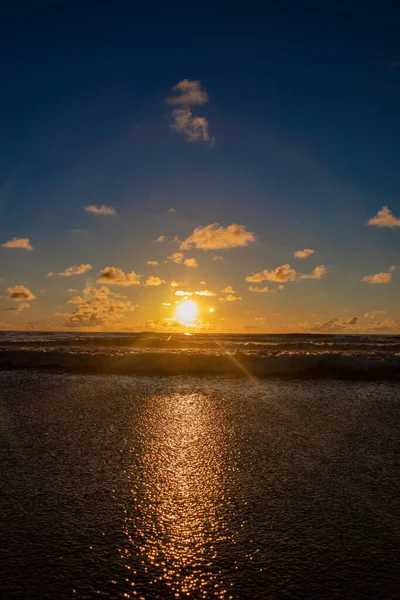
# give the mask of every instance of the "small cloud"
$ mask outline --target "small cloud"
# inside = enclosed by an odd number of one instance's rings
[[[180,290],[179,290],[175,292],[175,296],[179,296],[183,297],[185,296],[189,296],[193,295],[193,292],[184,291]]]
[[[190,267],[194,268],[198,267],[198,265],[197,261],[193,258],[189,258],[185,259],[183,264],[188,267]]]
[[[153,266],[157,266],[159,265],[158,261],[148,260],[147,263],[147,265]]]
[[[29,251],[33,251],[33,248],[29,241],[29,238],[19,238],[15,237],[10,240],[0,245],[5,248],[21,249]]]
[[[171,306],[171,303],[164,303],[166,302],[162,303],[162,306],[168,307]]]
[[[201,88],[201,82],[198,80],[191,80],[185,79],[180,81],[172,88],[174,92],[177,92],[177,95],[167,98],[166,102],[170,105],[179,105],[186,106],[204,104],[208,102],[208,95],[206,91]]]
[[[168,209],[167,213],[168,211],[168,213],[172,213],[176,212],[175,208],[171,207],[173,208]]]
[[[271,292],[274,290],[270,290],[268,286],[261,287],[253,286],[255,285],[250,285],[248,289],[253,292],[266,293]]]
[[[164,280],[159,277],[155,276],[151,276],[147,278],[144,284],[146,286],[159,286],[165,283],[165,280]]]
[[[230,294],[225,297],[221,298],[219,298],[219,301],[224,302],[231,302],[239,300],[243,300],[242,299],[241,297],[238,297],[232,294]]]
[[[391,267],[390,265],[389,272],[393,272],[396,271],[396,266],[392,265]]]
[[[319,279],[328,273],[325,265],[319,265],[309,274],[298,274],[289,264],[285,264],[276,268],[275,270],[265,270],[246,277],[246,281],[253,283],[258,283],[264,281],[271,281],[280,283],[305,279]]]
[[[80,291],[74,288],[71,288],[67,290],[68,292],[73,293],[77,293]]]
[[[185,241],[181,243],[180,250],[186,250],[195,247],[199,249],[206,250],[225,249],[229,248],[245,246],[255,241],[255,237],[253,233],[249,232],[243,225],[233,224],[226,227],[220,226],[217,222],[204,227],[196,228],[190,236]]]
[[[227,285],[223,290],[220,291],[223,293],[231,294],[235,294],[236,293],[232,286]]]
[[[223,256],[219,255],[214,255],[213,258],[214,261],[218,261],[225,260],[225,258]]]
[[[22,285],[11,287],[6,289],[7,298],[18,302],[23,301],[30,301],[36,299],[36,298],[30,290]]]
[[[367,319],[375,319],[377,315],[381,314],[385,314],[388,312],[384,310],[374,310],[376,311],[367,312],[362,316]]]
[[[266,320],[266,317],[264,316],[260,317],[256,317],[254,320],[257,322],[262,322]]]
[[[84,209],[87,213],[97,215],[112,216],[116,216],[116,209],[113,207],[108,206],[104,205],[100,206],[93,205],[89,205],[84,207]]]
[[[21,312],[26,309],[28,309],[30,308],[30,304],[26,302],[21,302],[21,303],[14,307],[10,307],[2,309],[5,311],[20,312]]]
[[[315,253],[315,250],[306,248],[302,250],[297,250],[294,254],[295,257],[304,259],[307,258]]]
[[[208,297],[215,296],[216,294],[208,290],[202,290],[200,291],[195,291],[195,294],[199,296],[203,296]]]
[[[206,285],[206,282],[204,281],[200,281],[201,286],[202,285]]]
[[[376,216],[368,220],[367,225],[372,226],[383,228],[385,227],[389,228],[393,228],[400,227],[400,218],[396,218],[391,211],[387,206],[383,206],[381,210],[379,210]]]
[[[162,243],[167,240],[166,236],[162,235],[161,235],[156,239],[155,238],[154,243]]]
[[[182,284],[180,283],[182,282],[173,281],[170,282],[170,287],[177,287]]]
[[[92,266],[89,264],[82,264],[80,265],[76,265],[69,267],[62,272],[56,274],[59,276],[68,277],[76,275],[80,275],[85,273],[92,269]],[[55,274],[53,273],[48,273],[47,276],[49,277]]]
[[[125,274],[122,269],[110,266],[111,267],[107,267],[100,271],[99,276],[97,283],[107,283],[111,285],[118,285],[125,286],[140,285],[140,279],[142,276],[138,274],[133,271]]]
[[[392,281],[392,273],[390,272],[382,272],[378,273],[365,276],[362,280],[364,282],[371,284],[390,284]]]

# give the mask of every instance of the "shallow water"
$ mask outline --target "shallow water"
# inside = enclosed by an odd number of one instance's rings
[[[400,410],[400,384],[387,382],[236,380],[207,377],[129,377],[10,371],[0,373],[1,480],[0,521],[0,590],[4,598],[141,598],[150,599],[213,598],[244,600],[290,598],[397,598],[400,592],[400,500],[398,435]]]

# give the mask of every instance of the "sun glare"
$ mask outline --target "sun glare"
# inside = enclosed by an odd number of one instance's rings
[[[193,326],[199,312],[199,308],[196,302],[188,300],[177,305],[175,312],[175,318],[179,321],[181,325],[189,326]]]

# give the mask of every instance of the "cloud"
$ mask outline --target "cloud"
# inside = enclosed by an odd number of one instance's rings
[[[394,331],[392,330],[398,331],[400,324],[398,321],[388,318],[385,319],[377,322],[370,325],[369,329],[373,331]]]
[[[16,286],[7,288],[6,293],[8,298],[17,302],[24,301],[31,301],[37,298],[33,294],[29,289],[22,285],[18,285]]]
[[[170,282],[170,287],[177,287],[182,284],[180,283],[182,282],[173,281]]]
[[[166,236],[162,235],[161,235],[156,239],[155,238],[154,243],[161,243],[167,240]]]
[[[374,310],[376,311],[366,312],[363,316],[365,317],[363,318],[371,319],[375,319],[377,315],[382,314],[386,314],[387,312],[388,311],[380,310]]]
[[[201,88],[201,83],[200,81],[184,79],[180,81],[172,88],[174,92],[177,92],[177,95],[167,98],[166,102],[170,105],[179,105],[186,106],[204,104],[208,102],[208,95],[206,91]]]
[[[74,288],[70,288],[66,291],[73,293],[77,293],[78,291],[78,290]]]
[[[298,279],[320,279],[327,274],[328,271],[324,265],[319,265],[311,272],[313,273],[300,275],[299,274]]]
[[[219,298],[219,301],[224,302],[231,302],[239,300],[242,300],[242,298],[234,295],[232,294],[230,294],[225,297]]]
[[[262,322],[266,320],[266,317],[264,316],[260,317],[256,317],[254,320],[257,322]]]
[[[255,241],[255,237],[253,233],[249,232],[243,225],[233,224],[226,227],[220,226],[216,223],[203,227],[196,228],[193,232],[180,246],[181,250],[191,249],[193,247],[204,250],[210,250],[245,246]]]
[[[223,290],[220,291],[223,293],[231,294],[235,294],[235,290],[231,286],[227,285]]]
[[[378,273],[365,276],[362,280],[364,282],[371,284],[390,284],[392,281],[392,273],[390,272],[382,272]]]
[[[15,237],[0,245],[5,248],[21,249],[29,251],[33,251],[33,248],[29,241],[29,238],[19,238]]]
[[[107,267],[100,271],[99,276],[97,283],[107,283],[111,285],[129,286],[136,285],[140,285],[140,279],[142,276],[137,274],[133,271],[125,274],[123,270],[116,267],[111,266]]]
[[[289,264],[284,264],[286,265],[279,266],[274,270],[265,270],[246,277],[246,281],[253,283],[258,283],[264,281],[273,281],[277,282],[288,281],[293,281],[296,279],[297,275],[296,271],[291,268]]]
[[[171,207],[167,212],[169,213],[173,213],[176,212],[175,208]]]
[[[173,304],[164,302],[163,304],[162,302],[162,306],[169,307]]]
[[[214,255],[213,258],[214,261],[218,261],[225,260],[225,258],[223,256],[219,255]]]
[[[263,287],[259,287],[251,285],[250,285],[248,289],[253,292],[266,293],[274,291],[268,288],[268,286]]]
[[[104,205],[100,206],[93,205],[89,205],[84,207],[84,209],[87,213],[97,215],[112,216],[116,216],[117,213],[115,208]]]
[[[299,274],[288,264],[285,265],[279,266],[274,270],[266,270],[247,276],[246,281],[253,283],[259,283],[263,281],[284,282],[306,279],[319,279],[328,273],[325,265],[319,265],[309,274]]]
[[[175,292],[175,296],[181,296],[181,297],[185,296],[189,296],[193,295],[193,292],[184,291],[180,290],[178,290]]]
[[[200,291],[195,291],[195,294],[199,296],[209,297],[214,296],[216,296],[216,294],[208,290],[202,290]]]
[[[30,304],[26,302],[21,302],[21,303],[14,307],[10,307],[2,309],[5,311],[22,312],[23,310],[28,309],[30,308]]]
[[[117,300],[114,293],[109,290],[105,285],[100,288],[88,287],[83,290],[83,297],[78,296],[69,300],[67,304],[73,304],[77,306],[76,310],[73,313],[69,314],[69,318],[65,324],[66,327],[82,327],[111,326],[127,318],[128,313],[135,309],[135,305],[130,301]]]
[[[62,272],[56,274],[60,276],[67,277],[84,274],[93,268],[90,264],[82,264],[80,265],[76,265],[69,267]],[[51,277],[51,276],[55,275],[55,273],[51,272],[47,273],[47,277]]]
[[[348,319],[338,318],[333,318],[328,321],[324,323],[317,323],[310,329],[315,330],[321,330],[340,329],[344,327],[356,325],[360,317],[355,316]]]
[[[164,280],[157,276],[151,276],[147,278],[144,284],[146,286],[159,286],[165,283],[165,280]]]
[[[181,252],[176,252],[171,255],[167,258],[177,264],[182,264],[186,266],[194,268],[198,267],[198,265],[197,261],[193,258],[185,258],[184,254]]]
[[[400,218],[396,218],[391,211],[387,206],[383,206],[381,210],[379,210],[376,216],[368,220],[367,225],[372,226],[383,228],[385,227],[389,228],[393,228],[400,227]]]
[[[397,270],[396,269],[397,267],[393,265],[389,267],[389,272],[393,272]]]
[[[209,124],[206,118],[202,116],[194,116],[190,107],[196,105],[204,104],[208,102],[208,95],[206,91],[202,89],[200,81],[191,81],[186,79],[179,82],[173,87],[173,91],[177,92],[176,96],[169,97],[166,101],[169,105],[180,107],[172,109],[172,116],[173,122],[170,127],[172,130],[184,134],[186,142],[205,142],[209,141],[213,144],[215,139],[210,137],[208,130]]]
[[[193,258],[188,258],[186,259],[185,259],[183,264],[188,267],[197,268],[198,266],[198,265],[197,261]]]
[[[158,261],[148,260],[147,263],[147,265],[153,266],[157,266],[159,265]]]
[[[308,249],[306,248],[302,250],[297,250],[294,254],[295,257],[304,259],[307,258],[315,253],[316,252],[312,249]]]
[[[209,124],[206,118],[198,116],[194,117],[191,110],[188,108],[179,108],[172,111],[173,122],[170,127],[173,131],[184,134],[186,142],[205,142],[210,141],[209,131],[208,133]]]

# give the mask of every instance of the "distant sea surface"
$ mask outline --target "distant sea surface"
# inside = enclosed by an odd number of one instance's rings
[[[247,600],[314,599],[387,599],[400,597],[400,381],[399,368],[400,338],[395,336],[263,336],[61,333],[5,332],[0,334],[0,597],[7,600],[120,598],[153,600],[196,599]]]

